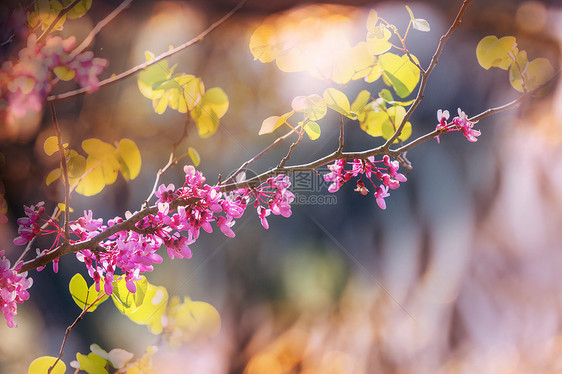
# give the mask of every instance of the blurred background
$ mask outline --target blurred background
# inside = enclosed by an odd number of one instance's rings
[[[311,175],[312,187],[304,188],[290,218],[269,217],[270,230],[264,230],[252,208],[234,225],[235,238],[203,233],[192,249],[192,260],[167,260],[147,277],[152,284],[165,286],[171,295],[186,296],[215,305],[222,318],[222,332],[210,342],[175,348],[162,347],[153,357],[155,372],[248,373],[554,373],[562,371],[562,127],[562,90],[554,86],[546,96],[524,102],[519,108],[483,120],[475,126],[483,132],[477,143],[470,143],[457,132],[442,136],[441,143],[427,142],[407,153],[413,166],[401,188],[392,192],[384,212],[378,208],[373,196],[360,196],[351,182],[332,195],[317,176]],[[328,85],[304,73],[281,73],[274,64],[255,62],[247,46],[252,32],[264,22],[294,23],[310,16],[328,25],[324,30],[311,29],[309,37],[321,39],[332,21],[353,44],[363,39],[369,8],[404,31],[410,17],[403,5],[409,5],[416,16],[430,21],[430,33],[410,31],[407,45],[425,67],[459,9],[461,1],[377,2],[358,0],[327,4],[293,0],[249,1],[242,10],[200,43],[168,59],[177,71],[201,76],[207,88],[219,86],[229,95],[230,107],[215,135],[201,140],[193,127],[178,152],[194,146],[202,156],[200,168],[210,184],[228,175],[285,132],[261,136],[257,134],[264,118],[288,112],[294,96],[321,93]],[[475,57],[476,44],[486,35],[512,35],[531,58],[546,57],[558,71],[562,17],[559,1],[472,1],[459,28],[451,37],[427,86],[425,98],[411,120],[414,138],[435,129],[437,109],[462,109],[470,116],[517,98],[504,70],[482,70]],[[129,183],[121,178],[94,197],[72,196],[76,216],[86,208],[105,220],[138,209],[151,191],[157,170],[167,163],[171,147],[182,133],[185,117],[169,109],[162,115],[155,114],[150,101],[139,93],[135,76],[93,93],[55,104],[65,141],[78,150],[82,141],[93,136],[110,143],[126,137],[138,143],[143,162],[140,176]],[[101,77],[105,78],[143,62],[145,49],[158,54],[189,40],[236,5],[234,0],[137,2],[101,31],[91,48],[97,56],[111,61]],[[14,330],[0,323],[0,372],[24,372],[34,357],[57,354],[65,329],[80,312],[67,291],[70,278],[84,267],[71,255],[61,259],[59,275],[49,267],[32,275],[31,299],[19,307]],[[64,196],[60,185],[45,186],[45,177],[57,164],[57,158],[44,155],[43,141],[54,133],[47,109],[41,118],[0,134],[1,172],[10,223],[0,225],[0,246],[14,262],[22,250],[12,244],[24,206],[45,200],[49,211]],[[144,327],[132,323],[108,302],[78,324],[69,337],[63,360],[68,363],[95,342],[107,350],[118,347],[140,355],[159,340]],[[322,136],[314,142],[304,139],[288,164],[312,161],[334,151],[338,142],[338,118],[334,115],[321,120]],[[110,1],[95,1],[87,16],[66,24],[61,36],[76,35],[78,42],[117,5]],[[357,151],[375,147],[380,139],[369,137],[350,119],[346,124],[345,151]],[[286,153],[290,142],[284,143],[250,167],[256,174],[276,165]],[[376,93],[384,85],[353,82],[344,88],[350,98],[364,88]],[[183,184],[182,163],[163,175],[161,183]],[[57,87],[57,93],[77,88],[71,85]],[[16,39],[12,51],[22,47]]]

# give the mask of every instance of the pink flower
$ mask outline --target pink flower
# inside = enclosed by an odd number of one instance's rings
[[[17,274],[23,264],[22,262],[18,263],[14,268],[10,269],[10,262],[4,255],[5,251],[1,250],[0,253],[0,309],[3,314],[9,328],[17,327],[17,325],[14,321],[14,317],[17,313],[17,304],[22,303],[29,298],[29,294],[27,290],[33,285],[33,279],[27,277],[27,272]]]
[[[459,108],[458,111],[459,116],[454,119],[453,121],[460,129],[465,137],[471,142],[477,142],[477,137],[481,135],[481,131],[473,129],[475,122],[471,122],[467,117],[465,113]]]
[[[384,199],[386,197],[391,196],[388,192],[388,187],[384,185],[380,185],[374,194],[375,198],[376,196],[376,201],[378,205],[382,210],[386,209],[386,203]]]

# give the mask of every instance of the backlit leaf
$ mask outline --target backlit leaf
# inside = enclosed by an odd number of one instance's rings
[[[32,361],[28,369],[28,374],[47,374],[49,369],[53,366],[57,359],[56,357],[48,356],[42,356]],[[60,360],[59,360],[54,368],[50,373],[53,374],[64,374],[66,370],[66,364]]]
[[[167,290],[163,287],[157,287],[151,284],[148,284],[147,291],[142,303],[139,307],[131,311],[124,313],[135,323],[148,326],[152,333],[159,334],[163,331],[162,317],[166,311],[168,296]]]
[[[349,101],[346,95],[340,91],[334,88],[329,88],[324,91],[323,97],[328,107],[348,117],[353,119],[353,115],[350,112],[351,108],[350,107]]]
[[[120,164],[122,174],[127,180],[131,180],[136,178],[140,172],[142,161],[140,152],[135,142],[129,139],[125,138],[121,139],[117,147],[118,160]]]
[[[215,87],[208,90],[204,95],[202,100],[203,100],[204,105],[207,105],[211,107],[219,118],[223,117],[227,111],[229,106],[229,101],[228,97],[224,91],[221,88]]]
[[[325,116],[327,112],[327,107],[326,103],[322,97],[316,94],[305,96],[300,96],[296,97],[293,100],[291,105],[294,111],[301,112],[305,112],[308,118],[313,121],[317,121]]]
[[[377,23],[379,18],[377,12],[373,9],[372,8],[369,12],[368,19],[367,17],[366,27],[368,31],[368,32],[373,33],[375,32],[376,23]]]
[[[365,90],[362,90],[357,96],[357,97],[351,105],[351,111],[358,114],[358,113],[363,112],[366,105],[369,101],[370,99],[370,95],[369,91]]]
[[[264,120],[258,134],[260,135],[267,134],[272,132],[280,126],[284,124],[290,116],[291,117],[295,112],[296,111],[292,111],[280,116],[271,116]]]
[[[53,69],[53,71],[57,77],[63,81],[69,81],[74,79],[75,75],[75,71],[66,67],[67,66],[58,66]]]
[[[380,25],[375,28],[375,32],[368,34],[366,40],[368,51],[373,55],[379,55],[388,51],[393,45],[388,41],[392,35],[389,29],[383,25]]]
[[[383,111],[374,112],[370,111],[372,112],[367,112],[364,121],[360,122],[361,129],[371,136],[376,137],[382,136],[382,126],[384,122],[388,121],[388,115]]]
[[[261,25],[254,31],[251,37],[249,45],[250,50],[255,60],[258,60],[263,63],[267,63],[273,61],[276,57],[275,49],[273,47],[275,35],[275,29],[268,25]]]
[[[196,149],[192,147],[189,147],[188,150],[189,157],[190,157],[195,167],[198,167],[201,161],[200,156]]]
[[[92,4],[92,0],[80,0],[67,14],[68,18],[71,19],[79,18],[86,14],[87,12],[90,8]],[[69,5],[74,0],[62,0],[62,2],[65,7]]]
[[[108,374],[107,368],[105,368],[107,364],[107,360],[92,352],[87,355],[84,355],[80,353],[76,353],[76,358],[79,364],[79,369],[88,373],[89,374]]]
[[[46,178],[46,183],[47,187],[49,185],[60,178],[62,175],[60,168],[56,168],[49,173]]]
[[[383,75],[390,83],[400,97],[404,98],[411,94],[419,82],[420,76],[420,71],[416,65],[412,63],[407,55],[400,56],[390,53],[383,54],[379,58],[383,71]],[[418,62],[414,55],[413,57],[415,62]]]
[[[430,30],[430,26],[428,21],[424,19],[418,18],[417,18],[412,21],[412,27],[417,30],[420,31],[425,32],[429,32]]]
[[[82,195],[87,196],[92,196],[102,191],[106,184],[104,181],[104,175],[101,161],[93,157],[89,156],[86,160],[86,166],[84,175],[78,184],[76,188],[76,192]],[[78,178],[70,180],[71,185],[74,185],[79,180]]]
[[[319,137],[321,133],[321,129],[317,122],[311,121],[309,121],[304,125],[304,129],[308,136],[311,140],[315,140]]]
[[[480,65],[487,70],[491,67],[498,67],[504,70],[508,69],[513,61],[509,54],[516,55],[518,54],[515,37],[511,36],[506,36],[499,39],[495,36],[490,35],[483,38],[477,45],[476,52],[477,59]]]
[[[103,278],[100,282],[100,290],[98,293],[95,289],[95,283],[88,287],[85,280],[81,274],[77,273],[72,278],[69,284],[69,289],[73,299],[80,309],[83,309],[91,304],[95,301],[98,296],[103,295],[95,304],[88,309],[88,312],[92,312],[103,302],[108,298],[108,295],[105,295],[104,290],[104,285]]]
[[[57,136],[49,136],[45,141],[43,146],[44,148],[45,153],[50,156],[51,155],[59,151],[58,143],[58,139]],[[68,145],[68,143],[64,143],[62,148],[66,148]]]
[[[85,172],[86,164],[86,159],[75,151],[70,149],[69,156],[67,162],[67,170],[69,179],[72,178],[78,178]]]
[[[199,301],[192,301],[189,297],[185,297],[183,303],[180,304],[178,298],[173,298],[170,303],[169,319],[171,332],[172,342],[177,343],[195,341],[205,341],[218,335],[221,327],[221,320],[218,311],[211,305],[205,302]]]

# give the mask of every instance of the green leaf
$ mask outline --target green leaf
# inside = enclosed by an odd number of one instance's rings
[[[83,309],[93,303],[100,295],[104,294],[104,284],[102,279],[100,283],[100,290],[98,293],[95,289],[95,283],[88,287],[85,280],[81,274],[78,273],[74,275],[69,284],[69,289],[73,299],[80,309],[84,310]],[[108,299],[108,295],[105,295],[92,305],[88,310],[88,312],[92,312],[103,302]]]
[[[407,10],[409,14],[412,21],[414,20],[414,16],[412,11],[410,7],[406,5],[405,6],[405,7]]]
[[[131,180],[136,178],[140,172],[142,161],[140,152],[135,142],[129,139],[125,138],[121,139],[117,147],[117,158],[119,162],[122,174],[126,180]]]
[[[516,40],[514,36],[506,36],[499,39],[495,36],[490,35],[483,38],[478,44],[476,50],[476,54],[478,62],[481,66],[487,70],[492,67],[499,67],[500,69],[507,70],[514,60],[510,56],[510,54],[514,56],[518,55]]]
[[[196,149],[192,147],[189,147],[188,150],[189,157],[190,157],[195,167],[198,167],[201,161],[200,155]]]
[[[354,115],[351,114],[351,110],[349,101],[346,95],[342,92],[334,88],[327,88],[323,94],[324,100],[329,108],[352,119],[355,119]]]
[[[28,369],[28,374],[47,374],[49,369],[53,366],[57,359],[56,357],[48,356],[42,356],[32,361]],[[63,361],[59,360],[54,368],[51,372],[51,374],[64,374],[66,370],[66,366]]]
[[[292,111],[280,116],[271,116],[264,120],[258,134],[260,135],[267,134],[272,132],[280,126],[286,123],[287,119],[293,115],[296,111]]]
[[[221,319],[217,310],[210,304],[200,301],[192,301],[189,297],[185,297],[184,302],[180,304],[178,298],[173,298],[170,302],[170,309],[168,314],[170,334],[172,341],[178,343],[196,341],[205,341],[218,335],[221,327]]]
[[[521,50],[516,57],[516,63],[511,63],[509,70],[509,81],[513,88],[520,92],[524,92],[522,83],[524,78],[526,83],[529,79],[528,70],[529,61],[528,60],[526,51]],[[528,89],[526,85],[524,86]]]
[[[311,140],[315,140],[319,137],[321,133],[321,129],[317,122],[312,121],[308,121],[303,127],[308,136]]]
[[[395,101],[391,93],[388,89],[382,89],[379,93],[379,97],[385,101],[387,103],[393,105],[407,106],[412,104],[415,100],[415,99],[410,100],[406,101]]]
[[[420,76],[420,71],[416,65],[412,63],[407,55],[404,55],[400,57],[391,53],[387,53],[380,56],[379,60],[383,69],[383,76],[389,81],[396,92],[400,97],[404,98],[411,94],[419,82]],[[415,62],[418,62],[414,55],[413,57]]]
[[[208,90],[204,95],[202,99],[202,105],[206,105],[213,109],[216,114],[218,118],[222,118],[226,113],[228,109],[229,105],[229,101],[228,97],[224,91],[221,88],[215,87]]]

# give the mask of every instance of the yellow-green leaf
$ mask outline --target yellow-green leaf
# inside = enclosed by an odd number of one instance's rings
[[[66,205],[63,203],[58,203],[57,205],[60,211],[63,212],[66,210]],[[69,212],[73,212],[74,210],[73,208],[69,207]]]
[[[51,155],[59,151],[58,143],[58,139],[57,136],[49,136],[45,141],[43,146],[44,148],[45,153],[50,156]],[[66,148],[68,145],[68,143],[64,143],[62,148]]]
[[[77,273],[72,278],[69,284],[69,289],[73,299],[80,309],[83,309],[91,304],[101,295],[104,295],[88,309],[88,312],[92,312],[103,302],[108,299],[108,295],[105,295],[104,288],[104,282],[101,278],[100,285],[100,290],[98,293],[95,288],[95,283],[88,287],[85,280],[81,274]]]
[[[171,75],[169,70],[167,61],[163,60],[149,66],[139,73],[138,79],[137,81],[140,92],[146,97],[150,99],[156,99],[162,97],[164,94],[164,90],[160,89],[153,89],[153,87],[169,79]],[[154,54],[146,50],[145,54],[147,62],[155,58]]]
[[[323,97],[328,107],[348,117],[353,119],[353,115],[349,112],[351,110],[349,101],[346,95],[340,91],[334,88],[329,88],[324,91]]]
[[[383,123],[388,122],[388,115],[384,111],[380,111],[376,112],[371,111],[366,113],[365,119],[360,124],[361,129],[371,136],[376,137],[382,136],[382,129]]]
[[[524,92],[521,78],[523,77],[527,91],[532,91],[546,82],[554,76],[554,69],[548,60],[544,58],[538,58],[528,63],[525,51],[521,51],[517,57],[517,64],[512,64],[509,71],[509,79],[512,86],[520,92]],[[519,71],[518,65],[520,66],[523,73]]]
[[[199,301],[192,301],[189,297],[185,297],[184,302],[180,304],[178,298],[173,298],[170,303],[170,307],[169,318],[172,342],[177,343],[194,341],[205,341],[218,335],[221,327],[221,319],[217,310],[211,305],[205,302]]]
[[[108,374],[107,368],[105,368],[107,364],[107,360],[92,352],[87,355],[84,355],[80,353],[76,353],[76,358],[80,366],[79,365],[80,370],[87,372],[89,374]]]
[[[49,185],[61,177],[62,175],[60,168],[56,168],[49,173],[46,178],[46,183],[47,187]]]
[[[267,134],[272,132],[280,126],[286,123],[287,119],[293,115],[296,111],[292,111],[280,116],[271,116],[264,120],[258,134],[260,135]]]
[[[92,4],[92,0],[82,0],[72,8],[66,15],[67,15],[69,19],[72,19],[79,18],[86,14],[86,13],[90,8]],[[74,0],[62,0],[62,2],[65,7],[69,5]]]
[[[314,121],[318,120],[322,118],[326,115],[327,109],[326,103],[320,95],[314,94],[307,96],[299,96],[294,98],[291,105],[294,111],[301,112],[305,112],[309,119]]]
[[[357,114],[363,112],[366,105],[368,103],[370,99],[370,95],[369,91],[365,90],[362,90],[357,96],[353,103],[351,105],[351,111]]]
[[[228,109],[229,105],[229,101],[228,97],[224,91],[221,88],[215,87],[210,89],[204,94],[203,99],[203,103],[211,107],[219,118],[222,118],[226,113]]]
[[[157,287],[151,284],[148,284],[147,291],[142,303],[139,307],[131,311],[127,311],[125,314],[134,322],[138,324],[147,325],[153,334],[159,334],[163,331],[162,317],[166,311],[166,307],[168,299],[168,295],[167,290],[163,287]]]
[[[372,33],[368,33],[366,41],[368,50],[372,55],[379,55],[388,51],[393,45],[388,41],[392,35],[389,29],[383,25],[378,25]]]
[[[308,121],[304,126],[304,129],[308,136],[311,140],[316,140],[321,134],[321,129],[317,122],[312,121]]]
[[[353,69],[354,73],[351,79],[355,80],[363,78],[372,74],[373,65],[376,61],[376,57],[370,54],[366,42],[360,42],[347,53],[351,56]]]
[[[191,117],[195,120],[198,131],[201,138],[206,138],[212,135],[217,131],[219,124],[220,119],[212,107],[205,104],[195,107],[191,112]]]
[[[139,149],[135,142],[129,139],[125,138],[121,139],[117,147],[117,152],[118,158],[123,176],[128,180],[131,180],[136,178],[140,172],[142,163],[141,156]]]
[[[47,356],[43,356],[33,360],[28,369],[28,374],[47,374],[49,369],[54,365],[57,360],[57,357]],[[51,374],[64,374],[66,370],[66,364],[60,360],[59,360],[56,365],[51,372]]]
[[[69,81],[75,78],[75,71],[70,69],[65,66],[58,66],[53,69],[53,71],[57,77],[63,81]]]
[[[149,283],[144,275],[141,280],[133,282],[135,283],[136,292],[133,293],[128,290],[125,279],[121,278],[113,283],[113,288],[112,299],[117,308],[121,313],[126,314],[133,312],[141,306],[145,298]]]
[[[420,71],[416,65],[412,63],[407,55],[399,56],[391,53],[387,53],[380,56],[379,60],[383,70],[383,75],[390,83],[400,97],[404,98],[411,94],[419,82],[420,76]],[[413,57],[414,61],[418,62],[414,55]]]
[[[85,172],[81,180],[77,178],[78,179],[71,179],[70,182],[72,186],[79,181],[79,182],[76,188],[76,192],[82,195],[87,196],[92,196],[100,192],[106,185],[101,161],[91,156],[86,159],[86,165]]]
[[[491,35],[483,38],[477,45],[476,52],[477,59],[480,65],[487,70],[492,67],[498,67],[504,70],[509,68],[513,61],[509,54],[515,56],[518,54],[516,40],[514,36],[507,36],[499,39],[495,36]]]
[[[368,31],[368,32],[373,33],[375,32],[376,23],[377,23],[379,18],[377,12],[373,9],[372,8],[369,12],[368,19],[367,17],[366,27]]]
[[[200,163],[201,159],[199,154],[197,150],[195,148],[191,147],[189,147],[188,150],[189,157],[190,157],[195,167],[198,167]]]
[[[412,132],[412,126],[410,122],[406,122],[398,139],[404,141],[408,139],[411,136]]]
[[[273,61],[276,57],[276,52],[273,46],[275,37],[275,29],[268,25],[261,25],[254,31],[250,39],[249,47],[252,54],[255,60],[258,60],[263,63],[267,63]]]
[[[89,156],[87,162],[86,171],[93,165],[95,164],[94,160],[101,161],[101,169],[103,176],[103,182],[105,185],[114,183],[121,166],[119,162],[119,156],[115,147],[110,144],[95,138],[87,139],[82,142],[82,147]],[[89,158],[94,159],[88,163]]]
[[[85,172],[86,166],[86,159],[75,151],[70,149],[67,164],[67,170],[69,179],[72,178],[79,178]]]

